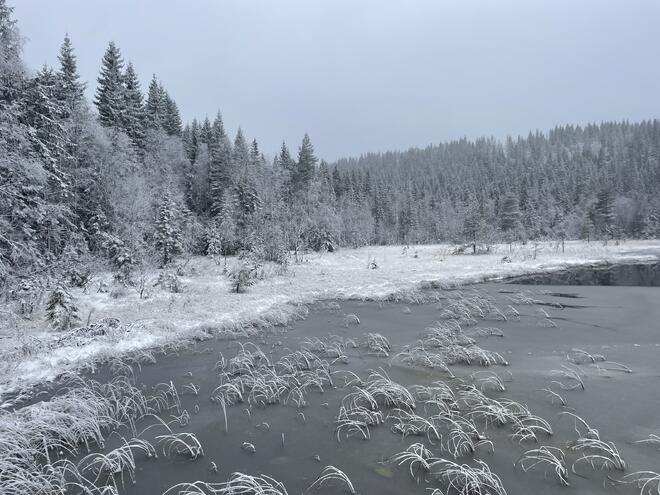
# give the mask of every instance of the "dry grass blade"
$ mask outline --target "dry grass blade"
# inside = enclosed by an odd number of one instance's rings
[[[655,446],[660,447],[660,436],[659,436],[655,434],[649,434],[648,438],[636,441],[635,443],[642,444],[650,444]]]
[[[567,407],[567,403],[565,399],[558,393],[554,391],[550,388],[549,387],[547,388],[541,389],[542,392],[545,392],[550,399],[553,404],[557,402],[563,406],[563,407]]]
[[[590,426],[584,419],[577,415],[573,413],[569,412],[563,412],[559,415],[566,415],[574,419],[574,427],[575,431],[579,438],[596,439],[600,439],[600,435],[598,430]]]
[[[333,466],[329,465],[330,466],[325,466],[315,481],[306,489],[309,490],[315,487],[319,488],[325,484],[334,481],[344,484],[348,490],[353,495],[355,495],[356,491],[352,483],[348,477],[344,472]]]
[[[611,371],[617,371],[627,373],[633,373],[632,369],[625,365],[617,362],[609,361],[605,361],[596,367],[600,370]]]
[[[223,484],[217,483],[208,483],[201,481],[196,481],[191,483],[180,483],[171,487],[164,492],[163,495],[218,495],[221,491]]]
[[[567,355],[567,360],[575,364],[593,363],[605,361],[605,357],[600,354],[592,354],[582,349],[577,348],[573,348]]]

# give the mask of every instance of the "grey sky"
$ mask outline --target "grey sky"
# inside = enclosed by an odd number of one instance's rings
[[[31,67],[54,63],[64,33],[68,31],[78,54],[81,75],[94,86],[103,53],[108,41],[115,39],[125,58],[133,61],[145,87],[154,71],[177,102],[185,120],[222,111],[226,126],[233,133],[240,124],[248,136],[257,138],[265,152],[272,155],[284,138],[293,150],[308,131],[319,155],[327,159],[379,150],[399,149],[467,136],[520,134],[536,129],[545,130],[557,124],[660,117],[660,3],[656,0],[584,0],[456,1],[318,0],[294,1],[220,0],[10,0],[27,43],[24,56]]]

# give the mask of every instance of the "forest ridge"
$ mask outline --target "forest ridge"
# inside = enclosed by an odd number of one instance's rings
[[[144,263],[169,264],[178,254],[221,255],[241,254],[251,259],[286,264],[290,253],[374,244],[457,242],[484,245],[499,241],[570,238],[659,237],[660,121],[564,127],[503,142],[492,139],[464,140],[405,151],[370,154],[329,164],[317,158],[309,135],[293,153],[284,142],[272,161],[266,159],[256,139],[248,139],[240,127],[234,138],[226,134],[221,114],[183,124],[175,101],[155,75],[144,92],[135,69],[112,41],[101,60],[92,103],[85,99],[86,82],[80,80],[73,42],[65,35],[56,67],[44,66],[32,74],[21,59],[22,39],[10,6],[0,0],[0,276],[6,286],[25,276],[70,269],[78,261],[107,259],[120,276],[130,280],[132,270]]]

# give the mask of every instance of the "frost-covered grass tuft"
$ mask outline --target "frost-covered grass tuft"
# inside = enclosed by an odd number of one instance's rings
[[[307,490],[314,488],[319,488],[325,484],[333,482],[337,482],[346,486],[347,490],[353,495],[355,495],[356,491],[349,477],[342,471],[334,466],[328,465],[330,466],[325,466],[315,481],[309,486]]]
[[[521,468],[524,473],[537,468],[543,468],[545,476],[550,472],[554,473],[562,486],[569,486],[568,475],[568,471],[566,466],[564,454],[562,450],[558,448],[545,446],[526,451],[515,463],[514,465]]]

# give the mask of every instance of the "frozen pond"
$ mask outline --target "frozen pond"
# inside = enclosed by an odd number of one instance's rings
[[[179,394],[180,407],[159,413],[174,434],[185,432],[196,434],[205,454],[195,460],[182,455],[163,456],[157,437],[168,432],[156,425],[141,436],[155,445],[161,454],[157,460],[137,456],[136,483],[125,482],[120,494],[160,494],[178,483],[198,481],[221,483],[234,472],[271,476],[284,484],[290,494],[303,493],[317,478],[324,466],[333,465],[346,473],[358,494],[430,493],[429,488],[447,489],[447,483],[420,469],[413,480],[407,462],[399,467],[388,459],[415,443],[423,443],[436,457],[475,467],[477,459],[487,463],[509,494],[527,493],[546,494],[563,493],[602,494],[604,482],[612,493],[639,493],[633,485],[609,486],[608,475],[616,480],[633,471],[658,470],[660,453],[656,444],[634,443],[660,433],[657,412],[660,408],[660,345],[658,289],[645,282],[657,280],[657,264],[593,270],[591,276],[582,271],[535,278],[535,283],[551,283],[554,287],[532,286],[527,283],[494,283],[429,293],[429,301],[419,304],[409,301],[381,303],[352,301],[320,303],[311,308],[307,318],[251,341],[205,341],[185,350],[156,355],[157,363],[133,367],[137,384],[148,394],[173,384]],[[350,394],[369,386],[370,369],[411,390],[416,407],[391,406],[378,399],[377,409],[382,415],[382,424],[370,424],[365,433],[345,427],[337,431],[340,407],[350,402]],[[468,419],[484,442],[471,453],[454,458],[450,445],[451,429],[418,386],[430,386],[439,381],[453,391],[458,401],[452,417]],[[482,390],[490,405],[519,403],[550,424],[553,435],[536,430],[536,440],[513,435],[516,430],[510,420],[500,424],[487,416],[469,399],[469,390]],[[584,452],[567,448],[578,436],[573,418],[568,412],[582,417],[604,442],[613,442],[626,463],[626,471],[593,469],[586,461],[578,461]],[[273,373],[285,375],[284,364],[303,348],[326,364],[321,367],[300,365],[296,381],[319,378],[306,387],[303,399],[288,380],[272,405],[263,393],[251,394],[247,376],[268,382]],[[544,467],[527,472],[513,466],[522,454],[541,445],[560,448],[565,453],[569,486],[562,486],[551,470],[544,474]],[[486,368],[480,358],[450,364],[452,355],[430,338],[451,327],[455,339],[459,334],[463,347],[483,350],[494,362]],[[413,413],[436,424],[435,432],[403,435],[399,418]],[[218,387],[224,383],[242,383],[243,398],[226,405],[226,425]],[[390,346],[387,357],[369,345],[369,333],[385,336]],[[422,341],[425,352],[444,358],[451,372],[420,360]],[[318,493],[345,493],[346,487],[334,482],[321,486]],[[157,422],[150,417],[137,422],[137,431]],[[249,363],[233,359],[241,349],[244,344]],[[106,445],[105,452],[122,444],[116,435]],[[111,371],[105,367],[93,378],[107,380]],[[582,383],[559,372],[574,369]],[[637,286],[622,286],[632,280],[645,281]],[[558,285],[562,280],[579,281],[574,285]],[[598,287],[587,280],[608,280]],[[505,390],[497,389],[496,376]]]

